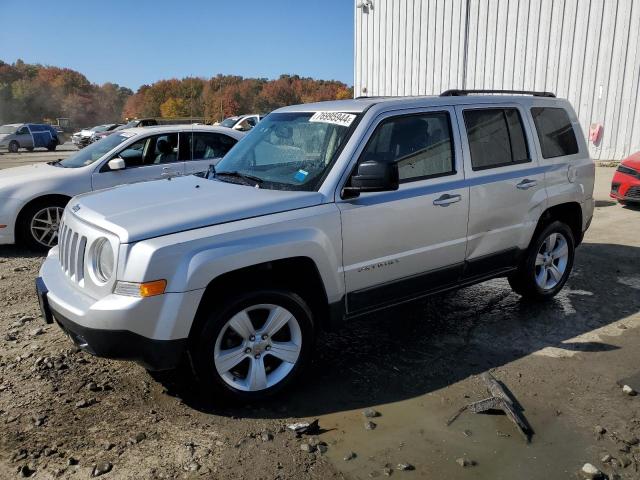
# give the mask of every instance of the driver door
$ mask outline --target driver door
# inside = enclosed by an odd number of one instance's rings
[[[400,183],[398,190],[373,193],[361,193],[357,198],[346,198],[339,202],[342,224],[344,277],[347,291],[347,309],[351,314],[413,298],[455,284],[461,275],[465,256],[469,201],[469,188],[464,183],[463,158],[455,112],[451,106],[421,110],[395,111],[380,117],[364,148],[358,155],[358,161],[392,161],[398,164]]]
[[[138,140],[122,149],[100,165],[92,175],[92,187],[94,191],[119,185],[160,179],[184,175],[184,162],[179,160],[178,149],[178,132],[148,136]],[[109,168],[108,161],[119,156],[125,160],[126,169],[114,171]]]

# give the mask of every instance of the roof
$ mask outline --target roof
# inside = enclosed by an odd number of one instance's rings
[[[219,126],[184,124],[176,124],[174,125],[159,125],[140,127],[134,127],[120,130],[116,133],[131,133],[136,135],[148,132],[161,133],[185,132],[189,131],[198,132],[213,132],[222,133],[237,138],[243,137],[244,133],[230,128]]]
[[[491,103],[518,103],[526,105],[534,103],[538,104],[543,103],[556,104],[560,102],[566,102],[566,100],[553,97],[542,97],[527,95],[473,95],[459,96],[416,96],[394,97],[361,97],[353,99],[321,102],[288,106],[274,111],[277,112],[303,112],[326,111],[361,113],[374,105],[384,105],[394,109],[437,106],[442,105],[451,105]]]

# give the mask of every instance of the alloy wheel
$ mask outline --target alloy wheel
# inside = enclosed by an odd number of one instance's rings
[[[542,244],[536,256],[535,265],[535,277],[537,285],[544,290],[550,290],[557,286],[562,280],[566,272],[569,256],[569,249],[567,240],[562,233],[553,232],[547,237]]]
[[[240,391],[253,392],[271,388],[286,378],[296,365],[302,349],[302,333],[299,322],[292,313],[284,307],[273,304],[258,304],[246,308],[232,316],[220,331],[214,349],[214,362],[216,370],[222,379],[230,386]]]
[[[59,229],[62,216],[64,211],[64,207],[54,206],[50,206],[39,210],[32,218],[30,225],[30,231],[33,238],[41,245],[45,247],[52,247],[57,244],[59,236]]]

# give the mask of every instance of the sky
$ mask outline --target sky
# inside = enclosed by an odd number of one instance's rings
[[[292,74],[353,84],[354,2],[350,0],[152,0],[55,1],[27,2],[22,0],[0,0],[0,59],[8,63],[21,59],[25,62],[72,68],[84,74],[93,83],[113,82],[136,90],[139,86],[163,79],[191,76],[211,77],[219,73],[255,77],[277,78],[281,74]]]

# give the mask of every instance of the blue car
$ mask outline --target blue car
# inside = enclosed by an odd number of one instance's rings
[[[11,124],[0,126],[0,149],[7,148],[9,152],[16,153],[21,147],[31,151],[35,148],[46,148],[50,151],[54,151],[60,143],[57,130],[52,126],[47,124],[37,124],[30,123],[26,124]]]

